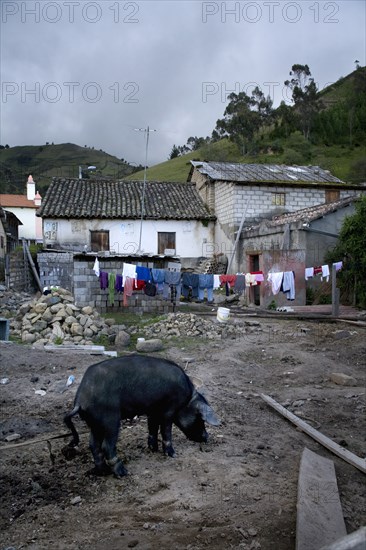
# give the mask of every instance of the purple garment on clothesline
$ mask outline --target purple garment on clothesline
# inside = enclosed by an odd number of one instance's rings
[[[100,280],[100,287],[103,291],[104,290],[108,288],[108,273],[106,272],[101,271],[100,274],[99,278]]]
[[[118,292],[123,292],[123,279],[122,275],[118,274],[116,275],[115,290]]]

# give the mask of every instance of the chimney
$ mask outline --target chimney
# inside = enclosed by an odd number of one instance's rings
[[[34,199],[35,206],[39,207],[40,205],[41,207],[42,198],[38,191],[37,192]]]
[[[34,201],[35,197],[35,183],[33,180],[32,175],[29,175],[27,183],[27,199],[31,201]]]

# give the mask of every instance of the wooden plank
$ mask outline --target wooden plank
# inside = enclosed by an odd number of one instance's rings
[[[359,457],[336,443],[289,411],[266,394],[261,394],[261,398],[286,418],[299,427],[303,431],[325,447],[341,458],[357,468],[362,472],[366,474],[366,460]]]
[[[322,457],[305,448],[302,455],[298,483],[297,517],[296,536],[296,550],[317,550],[324,546],[330,544],[347,535],[343,514],[339,497],[334,465],[333,461]]]
[[[340,539],[332,544],[322,548],[321,550],[366,550],[366,527],[362,527],[354,532]]]

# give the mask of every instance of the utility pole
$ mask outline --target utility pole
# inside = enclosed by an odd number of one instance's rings
[[[149,136],[150,132],[156,132],[156,129],[150,129],[148,125],[147,128],[135,128],[135,131],[140,131],[145,132],[146,136],[145,159],[144,173],[143,186],[143,190],[141,202],[141,218],[140,222],[139,243],[137,252],[142,253],[141,245],[142,239],[142,229],[144,213],[145,203],[146,178],[147,172],[148,147],[149,141]]]

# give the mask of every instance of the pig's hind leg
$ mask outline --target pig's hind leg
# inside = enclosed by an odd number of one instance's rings
[[[102,444],[102,449],[106,463],[109,466],[116,477],[119,478],[127,475],[127,471],[119,457],[117,456],[117,452],[116,447],[119,433],[119,429],[120,419],[108,423],[108,428],[105,429],[104,434],[104,438]]]
[[[107,475],[112,473],[110,467],[106,463],[104,459],[104,455],[102,449],[103,436],[95,430],[91,430],[90,434],[89,443],[89,447],[93,455],[95,466],[91,473],[102,476],[103,475]]]

